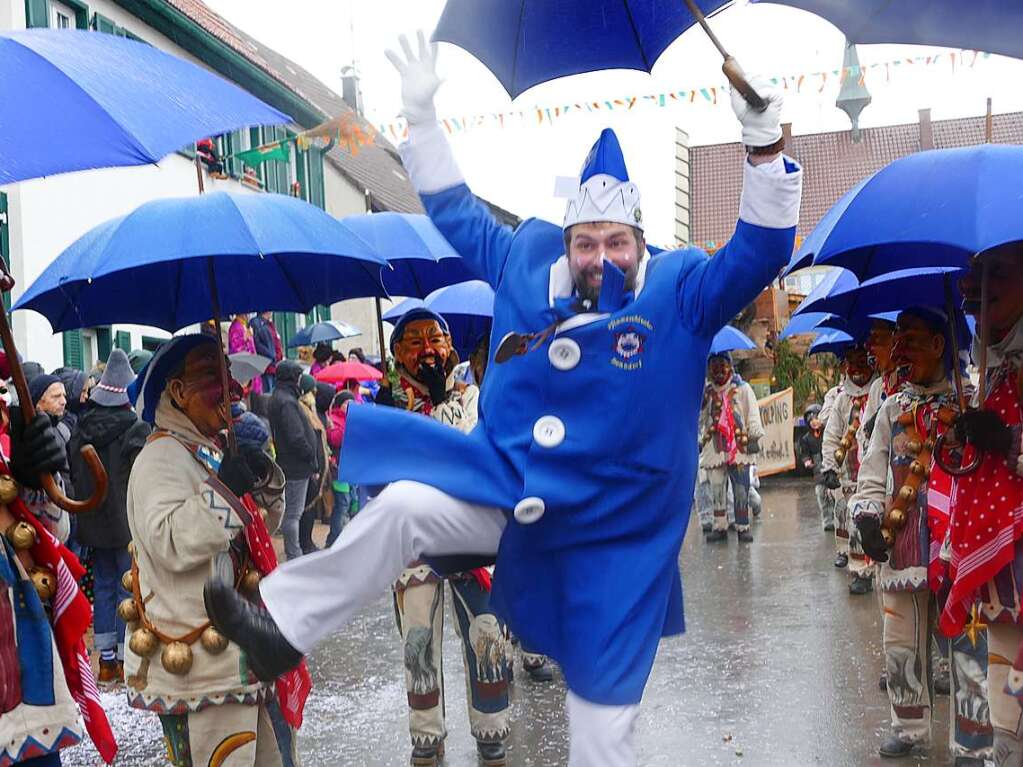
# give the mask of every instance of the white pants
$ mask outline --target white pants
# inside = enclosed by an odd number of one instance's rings
[[[404,481],[391,484],[346,526],[330,548],[284,563],[260,583],[261,597],[286,639],[297,649],[307,654],[327,636],[341,629],[363,607],[387,592],[406,566],[424,555],[484,554],[496,551],[507,520],[498,508],[467,503],[421,483]],[[636,763],[632,738],[639,705],[607,706],[586,701],[569,691],[567,702],[570,736],[570,767],[630,767]]]

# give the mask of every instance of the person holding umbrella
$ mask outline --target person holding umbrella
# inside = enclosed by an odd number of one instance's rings
[[[261,377],[262,383],[262,389],[265,394],[271,394],[273,390],[275,365],[283,359],[283,346],[273,320],[273,313],[269,311],[263,311],[253,317],[249,324],[252,331],[256,353],[271,360],[271,363]]]
[[[707,358],[712,337],[776,276],[791,255],[803,179],[799,167],[781,155],[780,94],[763,81],[755,84],[769,106],[761,113],[732,97],[747,149],[740,220],[730,243],[712,258],[695,248],[652,256],[645,245],[640,197],[613,132],[605,130],[590,151],[561,227],[534,219],[515,230],[500,226],[465,184],[433,110],[433,96],[440,84],[432,51],[423,40],[417,56],[405,40],[406,60],[390,55],[399,68],[411,138],[402,148],[404,162],[433,222],[476,274],[494,286],[494,351],[476,428],[467,435],[431,420],[389,408],[350,408],[340,469],[345,479],[368,483],[393,482],[341,532],[331,549],[290,564],[261,585],[266,611],[240,601],[220,578],[206,584],[207,607],[215,624],[273,670],[289,667],[347,621],[416,558],[464,553],[498,554],[491,605],[526,646],[559,662],[569,688],[570,765],[631,765],[637,761],[633,736],[639,704],[661,638],[684,629],[678,559],[690,508],[677,499],[692,497],[697,464],[697,412],[705,375],[691,360]],[[669,386],[679,393],[671,398],[636,397]],[[629,414],[608,429],[608,412]]]

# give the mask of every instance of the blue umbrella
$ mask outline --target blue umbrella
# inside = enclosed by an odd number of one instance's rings
[[[1016,0],[972,0],[968,3],[956,0],[856,0],[752,0],[787,5],[811,12],[826,19],[844,32],[852,43],[900,43],[975,49],[1023,58],[1023,5]]]
[[[415,308],[421,308],[425,307],[425,303],[422,299],[413,297],[402,301],[383,314],[382,319],[393,324],[397,322],[405,313]]]
[[[390,295],[424,298],[433,291],[444,286],[475,279],[460,257],[426,215],[382,212],[344,217],[343,222],[385,257],[392,268],[384,271],[383,282]]]
[[[320,343],[329,343],[335,340],[350,338],[362,335],[360,330],[344,322],[335,320],[329,320],[312,324],[298,331],[288,343],[289,347],[311,346]]]
[[[779,340],[783,340],[794,335],[810,333],[814,332],[819,325],[833,316],[826,313],[818,313],[804,313],[793,316],[785,326],[779,336]]]
[[[922,267],[884,274],[866,281],[858,286],[833,293],[814,302],[809,311],[828,312],[848,318],[866,317],[884,312],[898,311],[913,306],[935,307],[943,310],[951,297],[954,306],[959,306],[962,300],[956,284],[957,278],[964,270],[953,267]]]
[[[151,164],[199,139],[251,125],[287,123],[290,118],[217,75],[149,45],[120,37],[87,31],[35,29],[4,32],[0,37],[0,99],[5,115],[0,125],[0,184],[91,168]]]
[[[709,354],[713,354],[736,350],[748,350],[757,348],[756,344],[746,335],[737,329],[730,325],[726,325],[715,335],[712,341]]]
[[[849,200],[843,197],[840,215],[826,215],[809,238],[819,245],[813,251],[814,263],[845,267],[864,280],[892,271],[929,266],[966,266],[972,255],[1000,245],[1023,239],[1023,195],[1017,180],[1023,176],[1023,146],[984,145],[922,152],[897,159],[862,183]]]
[[[452,43],[466,50],[482,62],[497,78],[513,98],[533,86],[562,76],[607,69],[631,69],[650,72],[657,59],[674,40],[697,21],[680,0],[448,0],[433,36],[435,40]],[[727,4],[731,0],[698,0],[697,6],[707,15]]]
[[[425,299],[425,306],[443,316],[458,315],[492,318],[494,303],[494,291],[488,283],[480,280],[472,280],[461,283],[437,289]]]
[[[794,317],[811,312],[820,313],[820,310],[808,308],[815,305],[818,300],[826,296],[855,287],[858,283],[856,276],[844,269],[837,269],[829,272],[822,280],[803,300],[792,313]]]
[[[836,330],[827,333],[823,333],[817,337],[808,350],[808,354],[826,353],[841,354],[853,343],[852,337],[841,331]]]
[[[870,177],[869,176],[857,184],[841,198],[826,212],[817,225],[803,241],[788,263],[780,276],[784,277],[795,271],[811,266],[814,261],[814,255],[818,252],[823,241],[834,225]]]
[[[220,192],[197,196],[161,199],[145,203],[131,213],[96,226],[71,245],[49,265],[18,301],[14,309],[32,309],[46,316],[55,331],[125,322],[149,325],[172,331],[211,318],[214,293],[220,311],[227,313],[270,310],[305,312],[315,306],[354,297],[381,295],[380,270],[385,260],[335,218],[298,198],[273,194],[233,194]]]
[[[824,320],[817,325],[817,331],[824,332],[834,330],[840,330],[857,339],[862,339],[867,335],[875,319],[879,319],[894,323],[897,319],[899,312],[893,311],[870,314],[857,314],[849,316],[830,315],[828,319]]]

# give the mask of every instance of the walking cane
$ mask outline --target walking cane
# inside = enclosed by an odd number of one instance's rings
[[[729,82],[743,97],[750,107],[759,112],[763,112],[767,107],[767,103],[753,88],[749,83],[738,61],[726,51],[723,45],[711,29],[703,13],[694,0],[683,0],[695,20],[702,28],[724,59],[722,71]]]
[[[108,485],[108,476],[96,451],[92,445],[85,445],[80,452],[92,477],[94,489],[93,495],[88,499],[80,501],[69,498],[59,487],[53,475],[44,473],[40,475],[40,482],[45,493],[54,504],[71,513],[81,513],[93,510],[105,499]],[[26,426],[34,419],[36,413],[16,348],[6,311],[0,310],[0,336],[18,396],[23,421]],[[10,292],[16,283],[4,263],[0,260],[0,292]]]

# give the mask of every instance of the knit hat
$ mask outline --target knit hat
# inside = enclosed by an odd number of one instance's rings
[[[445,319],[440,315],[425,307],[418,307],[409,310],[396,323],[390,339],[390,349],[393,354],[396,344],[402,340],[405,330],[410,323],[415,321],[432,320],[438,322],[442,330],[446,334],[450,334],[449,326]]]
[[[175,337],[162,345],[128,388],[129,401],[134,404],[139,415],[146,422],[151,423],[155,422],[155,413],[169,376],[184,360],[191,351],[205,344],[215,345],[219,342],[213,337],[203,334],[188,334]]]
[[[128,358],[132,371],[137,374],[146,366],[153,356],[153,352],[145,349],[134,349],[128,353]]]
[[[294,382],[297,386],[298,381],[302,374],[302,368],[295,360],[285,359],[278,363],[276,369],[276,381],[280,383]]]
[[[40,363],[33,361],[28,361],[21,364],[26,381],[30,383],[36,377],[46,372]]]
[[[731,355],[729,351],[721,351],[709,354],[708,358],[708,362],[713,359],[718,358],[725,360],[728,364],[732,365],[732,359]]]
[[[317,382],[315,378],[307,373],[303,373],[299,380],[299,390],[302,395],[315,391]]]
[[[110,407],[118,407],[130,404],[126,388],[135,380],[135,375],[131,368],[127,354],[119,348],[114,348],[110,354],[102,377],[93,389],[90,395],[90,400],[98,405]]]
[[[46,392],[53,384],[62,383],[58,377],[50,374],[42,373],[31,380],[28,386],[33,405],[36,405]]]

